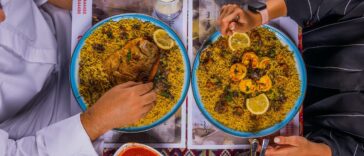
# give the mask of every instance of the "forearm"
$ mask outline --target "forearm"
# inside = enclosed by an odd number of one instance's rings
[[[287,9],[286,4],[284,0],[267,0],[267,3],[266,1],[269,17],[270,20],[280,17],[285,16],[287,16]]]
[[[312,148],[312,151],[308,151],[308,155],[309,154],[316,156],[332,156],[332,152],[330,147],[327,145],[323,143],[313,143],[310,145],[314,147],[310,148],[311,150]]]
[[[81,122],[86,132],[92,141],[96,140],[99,137],[110,129],[112,129],[112,127],[109,127],[103,124],[107,122],[105,122],[100,120],[101,119],[95,118],[94,112],[93,114],[92,111],[89,110],[81,114],[80,117]]]
[[[71,10],[72,8],[72,0],[48,0],[48,2],[60,8],[67,9],[67,10]]]
[[[270,20],[272,20],[279,17],[286,16],[287,14],[287,8],[284,0],[267,0],[267,2],[266,2],[269,19]],[[253,19],[252,21],[253,23],[251,24],[255,27],[259,26],[263,24],[262,22],[262,18],[260,14],[257,14],[253,12],[249,11],[247,11],[247,19],[248,17]]]

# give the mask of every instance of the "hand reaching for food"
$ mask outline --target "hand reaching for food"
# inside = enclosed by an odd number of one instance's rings
[[[274,19],[278,17],[285,16],[287,15],[287,10],[286,5],[284,0],[267,0],[266,3],[266,8],[267,14],[265,14],[264,19],[260,13],[247,10],[244,9],[239,6],[234,4],[230,4],[226,5],[221,8],[220,15],[217,20],[217,24],[219,27],[220,31],[222,35],[231,35],[235,32],[247,32],[253,29],[254,28],[264,24],[263,21],[268,22],[265,20],[270,20]]]
[[[323,143],[318,143],[312,142],[303,137],[299,136],[292,136],[286,137],[282,136],[278,136],[274,138],[274,143],[277,145],[273,146],[275,147],[269,146],[268,147],[265,154],[267,156],[283,156],[287,155],[304,156],[330,156],[332,155],[331,150],[329,146]],[[261,147],[259,145],[258,150],[260,151]]]
[[[148,112],[153,106],[156,99],[156,94],[153,90],[153,84],[149,83],[145,84],[133,82],[128,82],[116,86],[111,89],[102,96],[94,105],[81,115],[81,122],[84,128],[89,136],[91,140],[94,140],[110,129],[120,127],[124,127],[132,124],[136,122],[148,113]]]
[[[219,26],[221,34],[224,35],[232,35],[234,31],[241,32],[245,32],[249,31],[255,27],[261,25],[261,18],[259,14],[255,14],[251,12],[243,10],[240,6],[236,5],[229,4],[224,6],[223,6],[220,12],[220,16],[218,17],[217,24]]]

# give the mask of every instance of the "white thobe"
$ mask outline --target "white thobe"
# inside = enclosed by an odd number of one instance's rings
[[[84,155],[91,156],[96,154],[91,142],[80,121],[80,115],[71,110],[70,97],[70,90],[68,80],[68,73],[70,54],[71,17],[69,12],[58,8],[46,3],[46,0],[0,0],[7,19],[0,24],[0,156],[41,155],[79,156]]]

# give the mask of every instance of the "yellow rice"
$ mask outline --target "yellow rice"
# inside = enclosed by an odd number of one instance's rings
[[[248,33],[251,40],[251,46],[248,48],[242,49],[235,51],[231,51],[228,46],[228,38],[224,37],[221,37],[215,42],[204,50],[201,55],[199,68],[197,72],[199,90],[204,106],[213,118],[227,127],[240,131],[249,132],[255,132],[271,126],[283,120],[294,105],[300,93],[300,87],[301,83],[297,71],[293,54],[289,51],[288,47],[283,45],[278,39],[275,34],[264,28],[258,28]],[[265,93],[270,101],[270,107],[266,113],[262,115],[253,115],[246,107],[245,100],[248,98],[254,97],[260,94],[259,92],[252,93],[251,95],[246,95],[239,91],[239,82],[233,82],[230,77],[229,70],[233,63],[231,61],[233,57],[241,58],[245,52],[254,52],[260,57],[273,56],[271,69],[268,69],[267,74],[271,77],[273,84],[271,91]],[[214,110],[216,104],[220,99],[220,95],[224,93],[224,87],[228,86],[229,84],[232,91],[242,93],[243,96],[235,97],[230,101],[228,103],[227,111],[220,113]],[[277,97],[280,93],[279,90],[283,90],[285,97],[285,101],[278,105],[279,102],[272,103],[272,99]],[[221,85],[211,89],[208,85],[213,79],[217,79]],[[233,115],[233,107],[242,107],[243,111],[242,115]],[[288,75],[283,72],[282,64],[288,65]],[[206,58],[210,58],[213,62],[203,63]]]
[[[136,38],[141,37],[153,42],[153,32],[160,28],[149,22],[143,22],[137,19],[124,19],[117,22],[113,21],[109,21],[97,29],[86,39],[85,44],[81,51],[79,66],[79,89],[80,93],[87,105],[87,107],[91,107],[103,94],[117,84],[112,84],[106,72],[104,72],[103,65],[104,60],[111,54],[121,49],[129,41]],[[176,44],[171,50],[160,50],[161,54],[161,62],[158,71],[168,71],[167,82],[171,87],[170,87],[169,91],[173,98],[163,96],[160,90],[157,93],[157,100],[155,105],[149,113],[142,119],[135,124],[129,126],[136,127],[148,125],[158,120],[168,113],[177,102],[181,94],[184,76],[184,67],[181,52]],[[97,51],[92,47],[96,44],[101,44],[104,48],[101,53]],[[155,80],[154,84],[163,83]],[[119,117],[123,117],[121,113]]]

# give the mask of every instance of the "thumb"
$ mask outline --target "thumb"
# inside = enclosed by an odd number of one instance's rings
[[[281,145],[285,145],[300,146],[303,142],[304,144],[305,138],[297,136],[290,136],[286,137],[282,136],[277,136],[279,137],[275,137],[274,140],[275,143]]]
[[[236,22],[232,22],[229,24],[229,28],[231,31],[235,31],[237,24]]]
[[[246,19],[245,18],[244,14],[239,14],[239,19],[236,21],[232,21],[234,22],[229,23],[229,27],[230,31],[235,32],[241,32],[241,33],[249,31],[250,30],[246,30],[246,25],[248,24]]]
[[[232,32],[238,32],[243,33],[248,31],[250,30],[247,30],[245,25],[243,23],[231,22],[229,25],[229,30]]]

